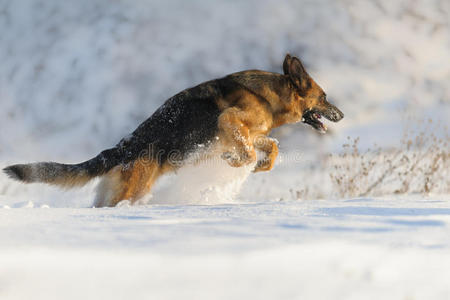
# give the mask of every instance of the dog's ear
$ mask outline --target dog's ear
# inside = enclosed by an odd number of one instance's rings
[[[288,54],[287,54],[283,63],[283,70],[285,75],[289,75],[290,78],[296,86],[302,90],[303,90],[307,89],[309,80],[309,76],[303,66],[300,60],[296,57],[292,57]]]
[[[289,65],[292,58],[290,55],[291,54],[286,54],[283,64],[283,71],[285,75],[289,75]]]

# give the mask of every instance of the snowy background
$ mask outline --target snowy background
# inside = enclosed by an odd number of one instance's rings
[[[0,167],[15,163],[51,160],[69,163],[82,161],[113,145],[131,131],[169,97],[186,88],[207,80],[245,69],[259,69],[280,72],[284,55],[288,52],[301,58],[310,73],[346,116],[340,123],[329,125],[330,131],[323,137],[302,124],[274,131],[281,144],[280,160],[272,173],[251,175],[234,203],[217,203],[208,198],[185,200],[167,196],[164,190],[177,190],[189,176],[163,179],[146,205],[108,209],[91,209],[95,182],[79,190],[63,192],[55,188],[39,185],[23,186],[0,175],[0,299],[98,298],[212,299],[254,298],[263,299],[445,299],[450,297],[448,282],[450,266],[450,197],[447,185],[450,174],[442,167],[439,193],[424,195],[420,193],[351,198],[337,195],[330,180],[333,165],[322,163],[328,153],[340,153],[347,137],[358,138],[362,149],[376,145],[389,149],[399,147],[406,130],[424,131],[447,141],[450,110],[450,4],[449,0],[369,1],[331,0],[309,1],[237,1],[175,0],[161,1],[139,0],[128,1],[82,0],[76,1],[0,0]],[[297,192],[309,187],[322,191],[306,198]],[[425,126],[429,119],[433,120],[433,130]]]

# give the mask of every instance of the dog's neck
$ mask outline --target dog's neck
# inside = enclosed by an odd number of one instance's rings
[[[303,108],[299,104],[298,96],[293,83],[287,75],[256,70],[250,70],[237,73],[231,75],[233,79],[255,94],[266,100],[270,107],[273,118],[272,129],[288,123],[295,123],[301,121]]]
[[[273,117],[273,128],[289,123],[295,123],[301,120],[302,116],[302,109],[299,105],[299,101],[296,100],[295,88],[292,82],[288,76],[277,73],[273,73],[255,70],[251,70],[233,74],[234,79],[255,94],[266,100],[270,107]]]
[[[279,102],[289,102],[292,97],[292,83],[288,76],[277,73],[275,73],[257,70],[249,70],[232,74],[231,77],[237,82],[255,94],[269,102],[273,111],[278,110]]]

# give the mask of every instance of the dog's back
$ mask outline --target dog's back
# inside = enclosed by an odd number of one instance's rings
[[[182,160],[199,145],[206,144],[212,141],[217,133],[217,120],[221,111],[217,103],[217,99],[223,95],[217,79],[194,87],[181,92],[169,99],[148,119],[141,124],[129,137],[124,139],[118,144],[126,153],[123,163],[125,164],[138,158],[139,155],[149,155],[151,159],[156,159],[161,164],[167,161],[169,154],[173,157],[177,157]]]

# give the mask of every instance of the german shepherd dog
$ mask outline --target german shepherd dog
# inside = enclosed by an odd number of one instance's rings
[[[61,186],[66,188],[84,185],[93,178],[101,176],[94,207],[113,206],[125,199],[134,202],[149,192],[156,179],[165,173],[176,171],[187,157],[198,149],[199,145],[213,146],[220,151],[220,157],[233,167],[255,164],[254,172],[271,170],[278,154],[278,146],[276,141],[268,136],[272,129],[290,123],[304,122],[322,133],[327,129],[320,120],[321,116],[335,123],[343,118],[343,113],[337,108],[326,100],[326,95],[321,88],[307,73],[300,60],[287,54],[283,64],[284,75],[257,70],[251,70],[234,73],[222,78],[206,82],[183,91],[169,99],[160,107],[130,135],[120,141],[115,147],[105,150],[90,160],[77,164],[63,164],[52,162],[45,162],[12,165],[3,169],[9,177],[27,183],[39,182]],[[257,161],[256,150],[266,154],[264,158]]]

